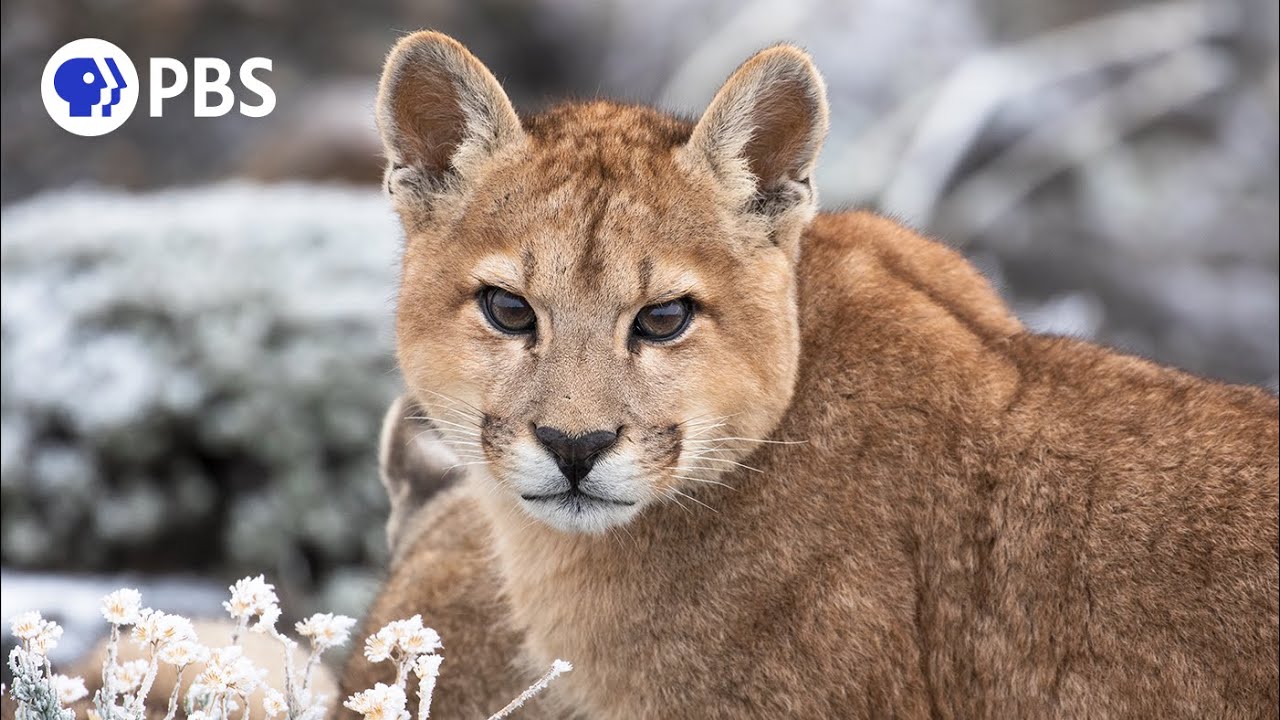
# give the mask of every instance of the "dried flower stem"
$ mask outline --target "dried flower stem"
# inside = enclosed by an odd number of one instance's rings
[[[519,696],[501,710],[491,716],[488,720],[501,720],[508,717],[525,703],[544,690],[555,678],[564,673],[572,670],[572,665],[565,661],[557,659],[552,665],[551,669]]]
[[[177,668],[174,686],[170,696],[166,715],[164,720],[174,720],[176,715],[183,673],[187,666],[183,665]]]
[[[419,691],[418,720],[428,720],[430,715],[430,708],[434,689],[437,679],[435,675],[428,675],[420,679],[419,686]]]
[[[145,702],[155,681],[158,670],[157,643],[153,642],[149,644],[150,654],[148,670],[138,691],[134,698],[130,714],[135,717],[145,717]]]
[[[102,669],[103,684],[95,694],[94,702],[95,708],[102,720],[114,720],[116,701],[118,694],[115,684],[115,670],[118,659],[118,648],[120,636],[120,625],[112,623],[109,640],[106,649],[107,657]]]

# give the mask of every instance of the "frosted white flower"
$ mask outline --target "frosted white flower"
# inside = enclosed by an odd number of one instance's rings
[[[420,656],[413,665],[413,670],[419,678],[433,678],[438,677],[443,657],[439,655],[431,654]]]
[[[149,665],[147,661],[139,659],[118,664],[114,673],[115,683],[118,689],[127,693],[139,688],[147,673]]]
[[[54,674],[51,679],[52,685],[57,694],[59,701],[62,705],[69,705],[82,699],[88,695],[88,691],[82,678],[78,677],[71,677],[60,674]]]
[[[187,687],[187,703],[191,706],[203,706],[208,704],[212,699],[212,691],[208,686],[200,682],[200,676]]]
[[[352,695],[344,702],[344,706],[362,715],[367,720],[407,720],[409,714],[406,708],[407,698],[404,690],[397,685],[388,685],[378,682],[374,688]]]
[[[356,621],[354,618],[330,613],[316,613],[306,620],[296,623],[295,628],[300,635],[308,638],[315,649],[320,651],[344,644],[349,640],[350,632]]]
[[[411,657],[432,652],[442,647],[439,635],[434,629],[424,627],[420,615],[415,615],[409,619],[393,621],[377,631],[366,640],[365,655],[372,661],[381,661],[390,657],[394,649],[398,648]]]
[[[179,667],[184,667],[193,663],[200,663],[206,661],[210,655],[208,649],[192,640],[181,640],[169,643],[162,646],[157,654],[157,658],[162,662]]]
[[[395,647],[395,639],[389,635],[391,634],[380,631],[366,638],[364,653],[367,659],[372,662],[377,662],[389,659],[392,651]]]
[[[58,624],[43,618],[39,612],[32,611],[19,615],[10,626],[14,635],[24,641],[27,650],[32,654],[43,657],[48,655],[49,651],[56,646],[63,633],[63,629]]]
[[[553,662],[552,669],[553,678],[573,670],[573,665],[569,662],[561,659],[557,659]]]
[[[254,691],[262,681],[265,675],[265,671],[257,667],[247,658],[243,656],[240,646],[230,646],[212,650],[203,671],[194,682],[206,688],[208,692],[219,694],[230,692],[240,695],[245,695]]]
[[[42,630],[46,622],[40,613],[35,611],[29,611],[21,614],[15,618],[11,624],[11,631],[15,637],[24,640],[29,640],[37,636]]]
[[[273,585],[266,582],[263,575],[243,578],[229,588],[231,595],[230,601],[224,601],[223,606],[232,617],[239,620],[246,620],[255,615],[267,615],[274,607],[278,616],[278,600]]]
[[[154,644],[162,646],[177,642],[187,642],[196,640],[196,634],[191,621],[184,617],[152,610],[142,610],[133,630],[133,639],[142,646]]]
[[[287,712],[288,708],[286,700],[283,694],[274,689],[268,689],[264,694],[262,700],[263,710],[268,718],[272,718],[283,714]]]
[[[132,625],[139,620],[141,609],[141,594],[137,589],[123,588],[102,597],[102,614],[107,621],[114,625]]]
[[[404,639],[416,631],[423,629],[423,624],[421,615],[415,615],[407,619],[392,621],[386,626],[398,640]]]
[[[52,649],[56,646],[63,633],[63,629],[58,625],[53,623],[49,623],[40,634],[28,641],[30,648],[32,652],[42,656],[47,656]]]
[[[254,632],[270,634],[275,634],[275,625],[281,615],[281,611],[278,605],[270,604],[263,608],[260,614],[258,621],[252,629]],[[283,636],[276,636],[282,641],[289,645],[295,645],[295,642]]]
[[[399,640],[400,647],[408,653],[415,655],[420,655],[426,653],[431,653],[442,647],[440,636],[433,628],[419,628],[410,632]]]

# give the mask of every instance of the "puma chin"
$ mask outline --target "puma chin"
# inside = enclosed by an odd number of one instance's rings
[[[651,485],[644,480],[639,463],[634,456],[628,457],[619,452],[596,461],[589,474],[576,483],[570,483],[555,461],[549,460],[545,452],[531,443],[518,443],[512,450],[513,462],[506,474],[514,491],[518,493],[524,510],[532,516],[555,528],[568,532],[599,532],[630,521],[650,498]]]

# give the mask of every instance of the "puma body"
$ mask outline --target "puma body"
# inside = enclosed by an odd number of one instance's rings
[[[408,234],[399,316],[400,359],[413,402],[434,425],[439,443],[475,466],[459,484],[396,515],[405,543],[364,629],[418,612],[444,636],[446,658],[432,714],[463,718],[499,708],[558,657],[575,663],[530,714],[592,718],[959,717],[1275,717],[1277,713],[1277,400],[1262,390],[1214,383],[1072,339],[1041,336],[1025,330],[976,271],[953,252],[886,219],[860,213],[815,215],[808,174],[826,121],[820,81],[799,50],[775,47],[740,67],[696,126],[640,108],[601,103],[575,106],[520,124],[476,59],[440,35],[408,37],[389,61],[379,115],[393,162],[388,181]],[[539,429],[554,426],[579,439],[609,427],[617,439],[585,474],[537,456]],[[561,140],[557,168],[580,185],[532,193],[556,207],[544,216],[512,180]],[[667,301],[671,287],[694,298],[688,333],[656,343],[642,331],[645,312]],[[529,304],[527,333],[492,333],[487,286],[498,284]],[[364,688],[391,672],[355,657],[342,681],[347,692]],[[459,101],[462,130],[437,137],[442,115],[413,107]],[[394,497],[422,497],[394,486],[421,481],[410,462],[387,481]],[[618,342],[610,309],[638,328]],[[548,509],[539,494],[555,480],[561,501]],[[589,331],[590,312],[610,316]],[[455,275],[478,282],[453,289]]]

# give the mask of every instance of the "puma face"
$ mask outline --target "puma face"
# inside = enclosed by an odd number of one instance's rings
[[[695,125],[647,109],[602,102],[565,106],[522,122],[490,72],[454,40],[434,33],[418,33],[402,40],[388,60],[378,99],[379,124],[390,161],[386,182],[406,231],[406,242],[397,317],[398,357],[410,390],[459,461],[513,508],[560,531],[598,533],[626,523],[657,502],[695,503],[698,488],[736,466],[775,428],[790,400],[797,370],[798,334],[794,273],[800,233],[814,214],[815,196],[809,177],[827,122],[823,83],[804,53],[784,45],[764,51],[738,69]]]

